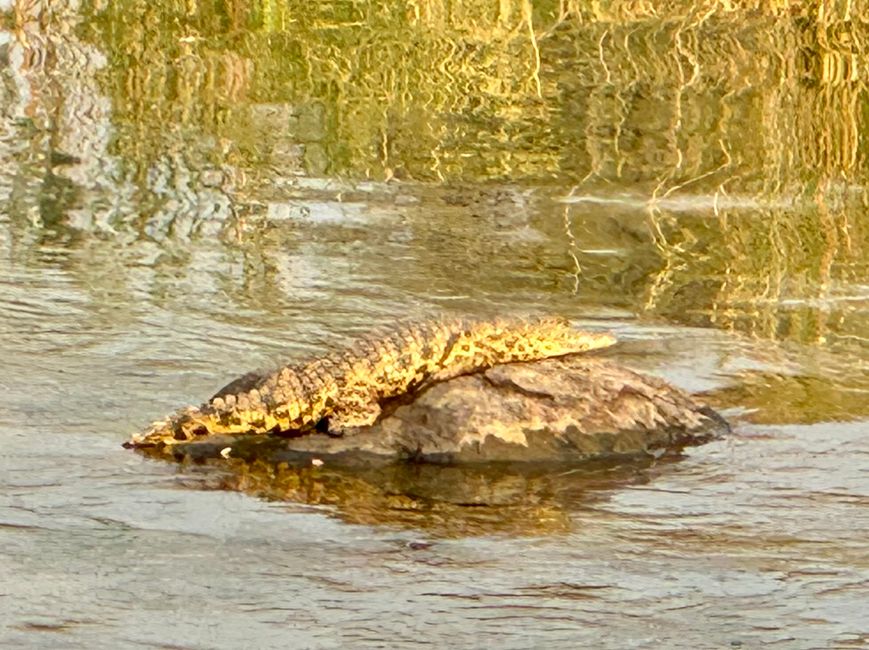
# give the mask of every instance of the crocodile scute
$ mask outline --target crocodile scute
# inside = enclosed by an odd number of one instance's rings
[[[339,436],[346,430],[375,424],[384,404],[399,397],[410,396],[436,383],[505,363],[536,360],[584,352],[613,345],[617,340],[610,334],[575,330],[565,320],[552,318],[479,320],[443,318],[400,325],[386,333],[362,338],[344,350],[298,364],[288,365],[268,374],[250,373],[233,381],[199,407],[186,407],[131,438],[124,446],[136,448],[162,449],[214,435],[276,434],[290,436],[322,431]]]

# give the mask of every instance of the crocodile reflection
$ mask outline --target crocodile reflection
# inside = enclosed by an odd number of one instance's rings
[[[656,459],[649,457],[625,463],[590,461],[579,466],[517,463],[490,464],[478,466],[440,466],[432,464],[393,464],[360,468],[343,468],[233,459],[223,463],[213,459],[187,467],[181,482],[189,488],[239,491],[265,500],[327,507],[334,516],[347,523],[415,529],[435,537],[454,537],[500,534],[536,536],[563,533],[573,528],[576,512],[604,499],[614,490],[648,482],[651,468],[658,468],[678,460],[678,453]]]

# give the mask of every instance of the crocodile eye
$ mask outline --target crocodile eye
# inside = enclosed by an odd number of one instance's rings
[[[190,440],[196,436],[203,436],[209,434],[207,429],[203,424],[199,423],[194,425],[186,425],[176,430],[173,436],[175,440],[184,441]]]
[[[467,344],[465,344],[461,346],[462,351],[466,352],[470,352],[470,346]]]

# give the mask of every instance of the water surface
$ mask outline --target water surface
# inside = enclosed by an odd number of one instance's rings
[[[401,11],[336,3],[204,2],[14,2],[3,24],[0,152],[0,647],[53,648],[408,647],[418,645],[477,647],[869,647],[869,404],[865,80],[849,71],[867,62],[865,26],[843,15],[790,8],[706,13],[690,2],[672,4],[662,18],[614,2],[610,10],[503,3],[497,15],[484,7],[415,3]],[[620,467],[540,468],[404,468],[345,474],[316,469],[290,474],[269,467],[180,466],[148,460],[119,447],[128,435],[183,403],[198,402],[240,372],[328,350],[365,331],[403,317],[444,311],[478,315],[556,313],[587,327],[614,330],[624,342],[611,356],[706,396],[734,425],[733,435],[673,457]]]

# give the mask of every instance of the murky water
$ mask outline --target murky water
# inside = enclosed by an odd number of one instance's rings
[[[5,68],[0,98],[0,648],[442,647],[869,648],[869,300],[865,158],[865,80],[848,72],[866,60],[859,24],[789,8],[775,14],[681,14],[677,24],[612,3],[612,16],[562,3],[563,11],[501,2],[500,13],[417,2],[398,14],[324,2],[306,10],[289,1],[219,2],[11,2],[0,41]],[[119,447],[130,433],[181,404],[199,401],[239,372],[325,350],[374,325],[441,310],[488,314],[546,312],[617,332],[624,342],[611,356],[706,396],[732,420],[734,434],[667,460],[619,467],[384,468],[355,473],[320,470],[289,474],[264,466],[182,466],[150,461]]]

